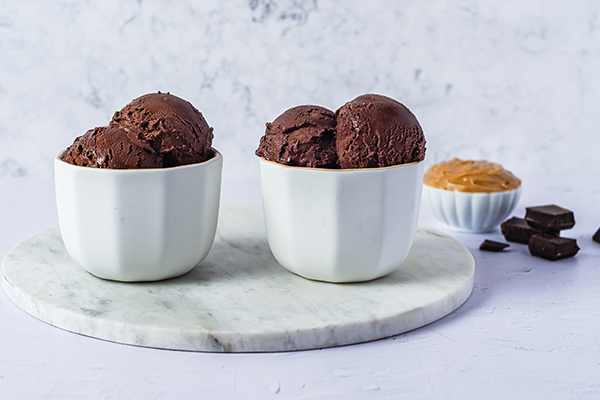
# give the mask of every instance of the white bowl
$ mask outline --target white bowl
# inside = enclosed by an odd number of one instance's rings
[[[386,275],[398,269],[404,261],[412,245],[418,221],[423,175],[423,162],[384,168],[341,170],[290,167],[261,159],[261,182],[267,238],[273,255],[282,266],[291,272],[310,279],[331,282],[352,282],[372,280]]]
[[[60,154],[55,160],[55,185],[60,231],[66,248],[72,259],[91,273],[101,278],[120,281],[154,281],[182,275],[202,261],[209,251],[214,240],[217,224],[220,194],[222,162],[223,158],[220,153],[213,149],[213,157],[206,162],[170,168],[129,170],[103,169],[76,166],[60,160]]]
[[[428,208],[441,224],[451,229],[464,232],[487,232],[493,230],[511,214],[519,200],[521,193],[521,187],[514,190],[488,193],[472,193],[453,191],[436,188],[423,184],[423,200]]]

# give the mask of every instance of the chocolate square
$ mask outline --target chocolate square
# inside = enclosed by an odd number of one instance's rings
[[[526,208],[526,212],[525,219],[529,225],[536,229],[546,232],[557,232],[564,229],[571,229],[575,224],[574,215],[572,211],[566,209],[555,205],[544,205],[546,206],[530,207]]]
[[[593,235],[592,239],[597,242],[600,243],[600,227],[597,232]]]
[[[510,246],[509,244],[485,239],[481,244],[479,248],[481,250],[497,252],[499,252]]]
[[[537,233],[541,233],[541,231],[532,227],[523,219],[517,217],[513,217],[506,221],[501,224],[501,231],[507,241],[520,243],[527,244],[532,236]]]
[[[578,247],[575,239],[560,237],[543,233],[533,235],[529,241],[528,247],[531,254],[543,258],[553,261],[573,256],[579,251],[579,247]]]

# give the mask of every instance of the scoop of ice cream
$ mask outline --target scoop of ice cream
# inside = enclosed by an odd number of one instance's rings
[[[113,169],[162,168],[204,162],[210,158],[213,133],[200,112],[188,102],[172,94],[159,92],[142,96],[134,100],[120,111],[116,112],[108,127],[95,128],[77,139],[66,151],[61,159],[74,165]]]
[[[169,167],[197,163],[205,161],[210,157],[213,135],[212,130],[200,112],[190,103],[174,95],[159,92],[145,95],[135,99],[121,110],[115,113],[109,125],[119,127],[125,130],[132,142],[142,148],[154,151],[163,158],[163,167]]]
[[[69,147],[63,156],[62,160],[69,163],[80,166],[98,168],[119,169],[162,168],[163,164],[163,158],[156,152],[146,147],[140,146],[131,141],[126,131],[116,126],[111,126],[107,127],[100,127],[90,130],[83,135],[75,139],[74,143]]]
[[[421,161],[425,158],[425,139],[421,126],[410,110],[402,104],[390,98],[381,95],[367,94],[358,97],[336,110],[337,124],[337,141],[336,148],[341,168],[368,168],[383,167]]]
[[[316,168],[338,168],[337,156],[335,148],[335,130],[336,122],[334,112],[322,107],[311,105],[304,105],[288,109],[271,123],[267,123],[265,135],[261,138],[259,146],[255,153],[258,156],[277,163],[293,166]]]

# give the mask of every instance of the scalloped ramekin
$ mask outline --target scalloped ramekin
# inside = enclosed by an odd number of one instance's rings
[[[372,280],[387,275],[401,267],[412,245],[417,226],[420,205],[423,176],[423,162],[381,168],[340,170],[293,167],[260,159],[263,204],[268,243],[275,258],[286,269],[305,278],[329,282],[355,282]]]
[[[73,260],[94,275],[106,279],[120,281],[154,281],[178,276],[188,272],[204,259],[213,244],[217,225],[223,156],[213,148],[213,157],[202,163],[159,169],[104,169],[76,166],[61,160],[62,152],[55,160],[55,187],[60,231],[67,251]]]
[[[473,193],[453,191],[435,188],[423,183],[423,201],[428,208],[441,224],[450,229],[458,231],[475,233],[492,231],[512,213],[520,198],[522,185],[516,189],[508,191],[485,193]]]

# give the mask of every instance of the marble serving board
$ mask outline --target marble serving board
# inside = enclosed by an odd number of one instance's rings
[[[399,270],[386,277],[365,283],[335,284],[308,280],[290,273],[279,265],[271,254],[266,240],[261,206],[257,203],[231,203],[222,206],[216,240],[207,258],[186,275],[165,281],[149,283],[123,283],[99,279],[75,264],[66,253],[58,228],[45,230],[17,245],[4,259],[1,267],[3,288],[7,296],[20,308],[37,318],[59,328],[93,337],[126,344],[167,349],[216,352],[288,351],[329,347],[358,343],[396,335],[426,325],[452,312],[468,298],[473,288],[474,260],[468,250],[453,238],[421,225],[408,258]]]

